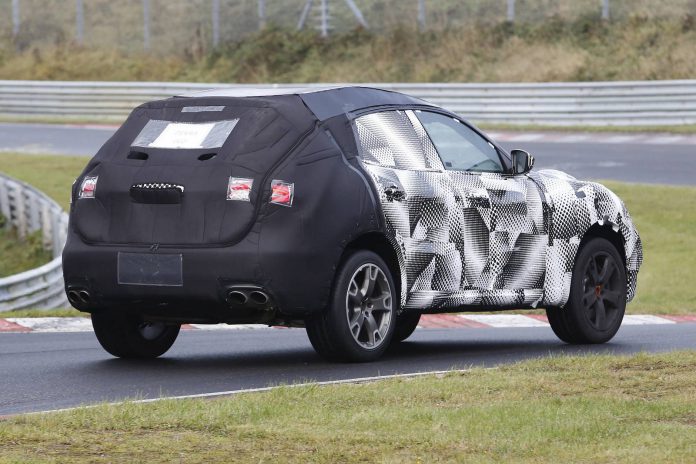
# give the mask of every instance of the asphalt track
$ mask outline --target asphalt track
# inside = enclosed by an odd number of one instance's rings
[[[368,364],[337,364],[325,362],[314,353],[303,329],[284,329],[182,332],[174,346],[163,358],[142,362],[114,359],[101,349],[92,333],[0,333],[0,416],[28,412],[49,410],[126,399],[195,394],[263,387],[276,384],[344,379],[504,364],[535,357],[593,353],[629,354],[639,352],[662,352],[685,349],[696,349],[696,324],[623,326],[610,344],[589,346],[569,346],[559,341],[548,327],[536,328],[418,329],[409,341],[392,347],[381,361]]]
[[[582,140],[573,142],[573,137],[566,137],[564,142],[554,141],[554,137],[532,136],[525,140],[514,141],[501,136],[500,142],[506,149],[515,148],[526,149],[536,157],[536,169],[550,168],[562,170],[580,179],[599,180],[606,179],[640,183],[683,185],[696,185],[696,144],[676,141],[665,143],[671,138],[656,134],[652,140],[643,136],[601,134],[581,135]],[[28,153],[69,154],[85,156],[92,156],[113,133],[115,128],[94,126],[74,126],[39,124],[17,124],[5,123],[0,125],[0,151],[12,151]]]

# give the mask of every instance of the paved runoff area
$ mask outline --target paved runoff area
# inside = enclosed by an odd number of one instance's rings
[[[496,328],[549,327],[546,315],[500,314],[439,314],[435,315],[423,315],[418,327],[424,329],[463,328]],[[14,318],[0,319],[0,332],[25,333],[30,332],[47,333],[92,332],[92,327],[89,317],[46,317],[44,318]],[[696,323],[696,315],[680,315],[676,316],[662,315],[625,315],[622,325],[664,325],[684,323]],[[282,327],[271,327],[264,325],[251,324],[243,325],[233,325],[219,324],[215,325],[193,324],[187,324],[181,328],[185,330],[239,330],[282,329]]]

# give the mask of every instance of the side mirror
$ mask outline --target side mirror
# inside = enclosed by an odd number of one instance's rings
[[[512,159],[512,173],[516,175],[528,173],[533,168],[534,164],[534,157],[524,150],[515,149],[510,152]]]

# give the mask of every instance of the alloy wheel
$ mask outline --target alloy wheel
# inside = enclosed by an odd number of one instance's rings
[[[582,302],[586,316],[593,327],[598,330],[603,331],[613,326],[616,318],[620,312],[623,291],[616,262],[610,254],[601,251],[591,255],[585,266],[583,282],[583,293]]]
[[[365,349],[374,349],[381,346],[389,330],[392,316],[392,294],[388,279],[382,270],[377,265],[369,263],[363,265],[357,269],[351,278],[346,296],[346,313],[350,331],[356,342]]]

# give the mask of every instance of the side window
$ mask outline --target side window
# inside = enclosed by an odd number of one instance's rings
[[[478,134],[461,122],[448,116],[436,113],[424,111],[420,111],[416,113],[435,146],[439,154],[445,169],[450,170],[484,172],[504,172],[497,150]]]
[[[415,115],[412,111],[395,110],[369,114],[360,117],[355,120],[355,131],[361,158],[365,163],[404,170],[434,170],[441,171],[443,167],[435,147]]]

